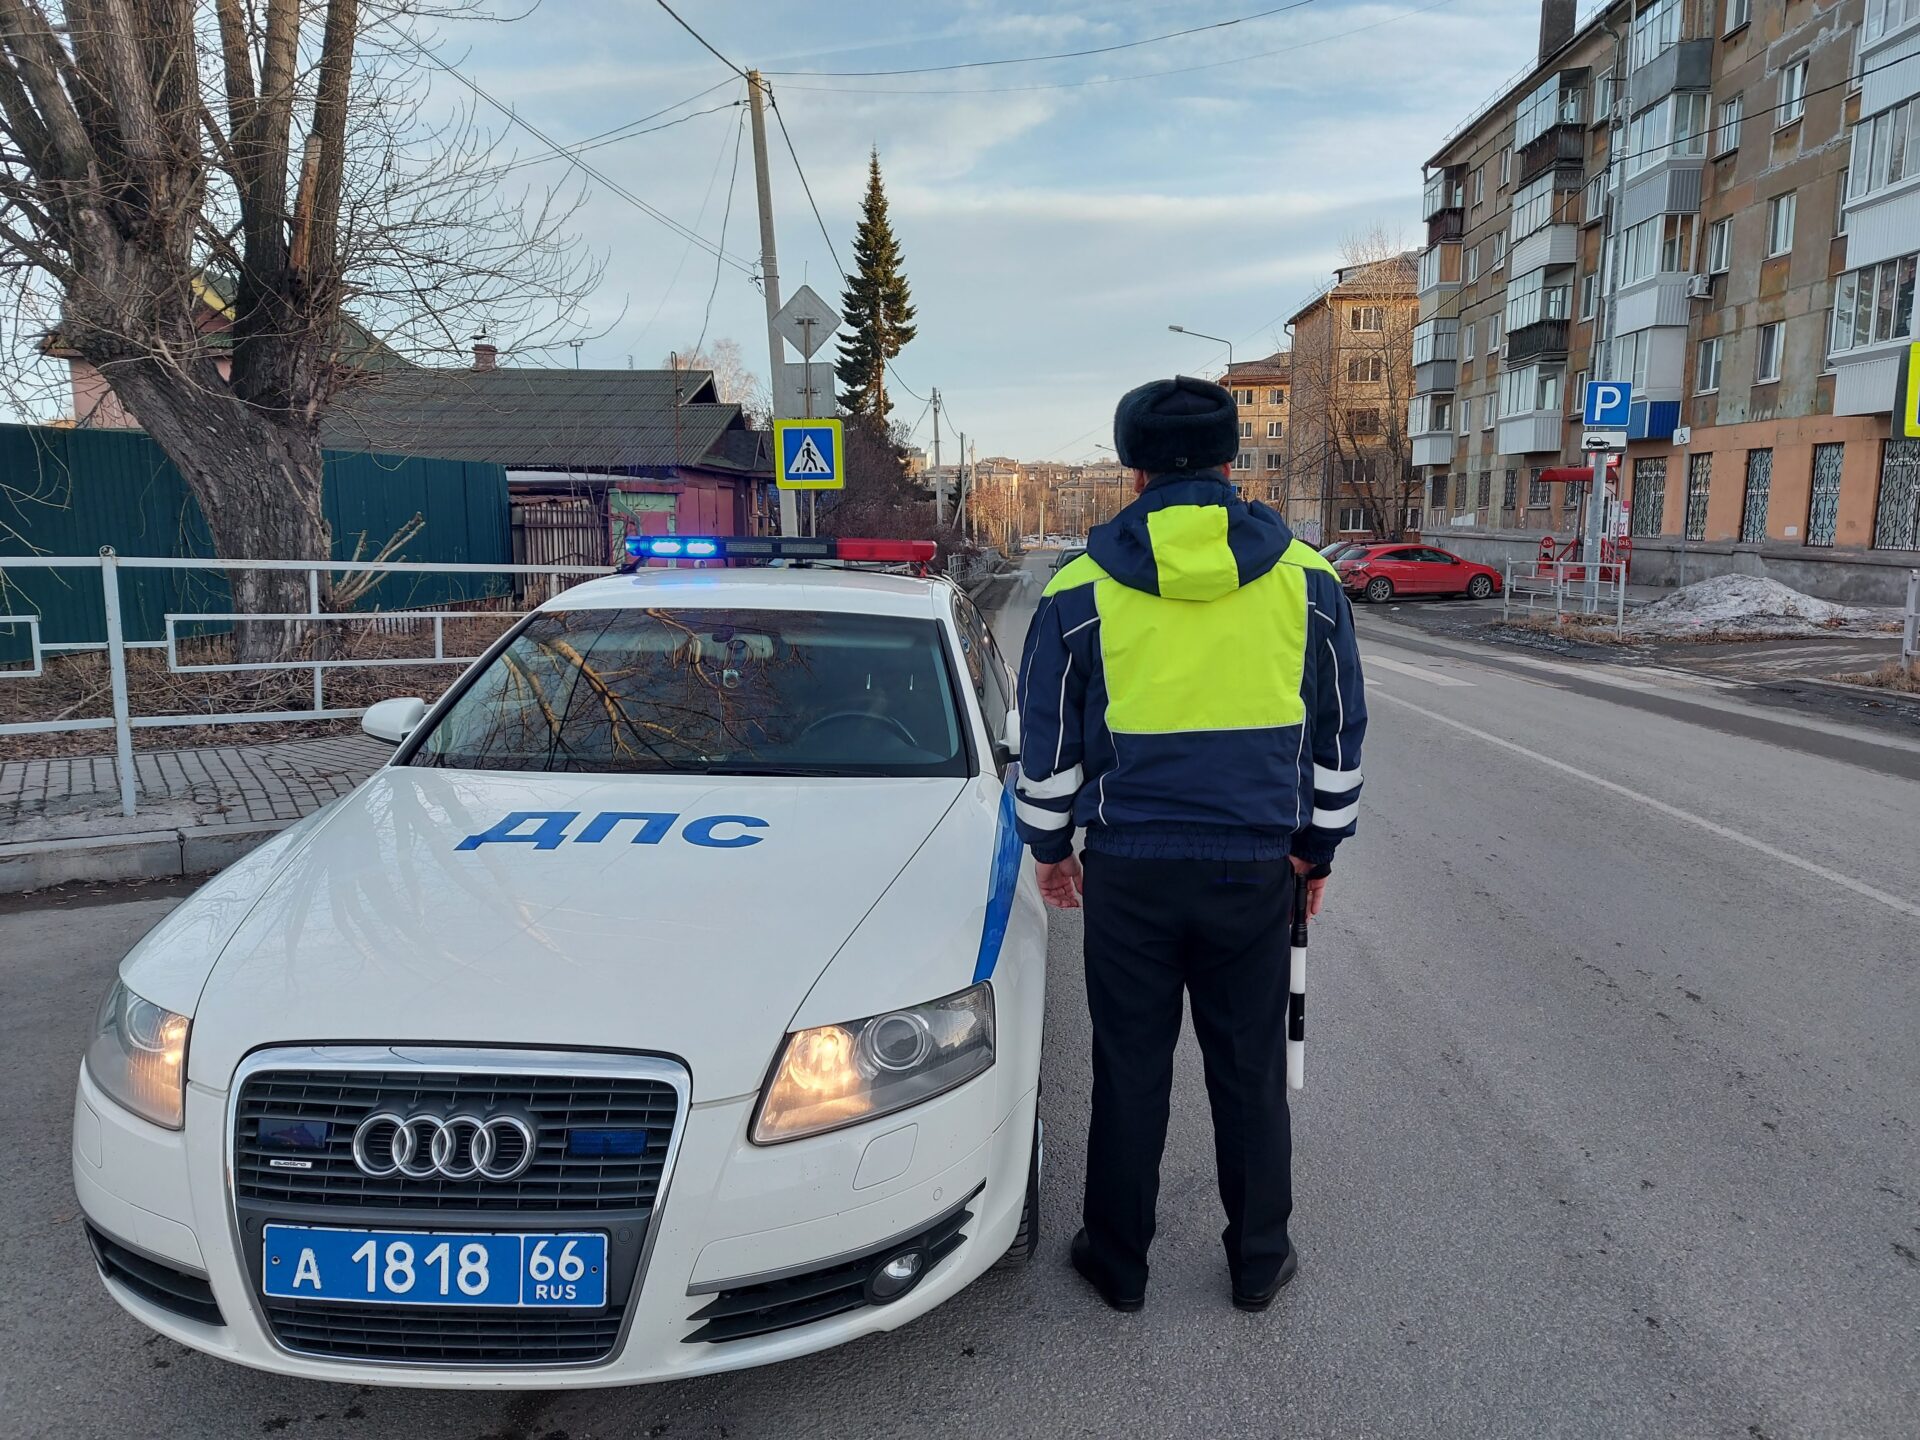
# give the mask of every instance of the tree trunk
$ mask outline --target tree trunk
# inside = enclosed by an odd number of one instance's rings
[[[322,454],[316,433],[296,416],[255,409],[237,400],[209,361],[188,378],[148,360],[127,360],[105,367],[115,392],[181,472],[205,517],[218,555],[229,560],[329,560],[332,540],[322,505]],[[295,618],[308,612],[311,596],[306,571],[234,569],[228,572],[234,611]],[[265,663],[286,658],[298,648],[312,627],[296,618],[235,622],[235,661]],[[327,596],[330,576],[320,574],[320,595]]]

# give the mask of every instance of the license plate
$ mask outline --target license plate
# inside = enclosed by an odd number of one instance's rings
[[[583,1232],[503,1233],[390,1231],[268,1224],[264,1234],[263,1292],[277,1298],[340,1302],[502,1308],[592,1308],[606,1305],[606,1234]]]

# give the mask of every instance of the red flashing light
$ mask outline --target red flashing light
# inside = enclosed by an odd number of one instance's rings
[[[928,540],[908,540],[842,539],[832,542],[836,558],[846,561],[929,564],[936,556],[937,548],[935,542]]]

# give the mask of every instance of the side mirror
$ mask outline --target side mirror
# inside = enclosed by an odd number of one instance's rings
[[[387,699],[374,704],[365,711],[362,718],[363,731],[374,738],[395,744],[401,743],[416,728],[424,717],[427,707],[422,699],[415,697]]]

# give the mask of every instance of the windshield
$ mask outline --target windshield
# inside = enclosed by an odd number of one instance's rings
[[[933,619],[784,611],[612,609],[540,613],[473,681],[406,762],[413,765],[465,769],[589,772],[883,776],[965,775],[969,769],[940,631]]]

